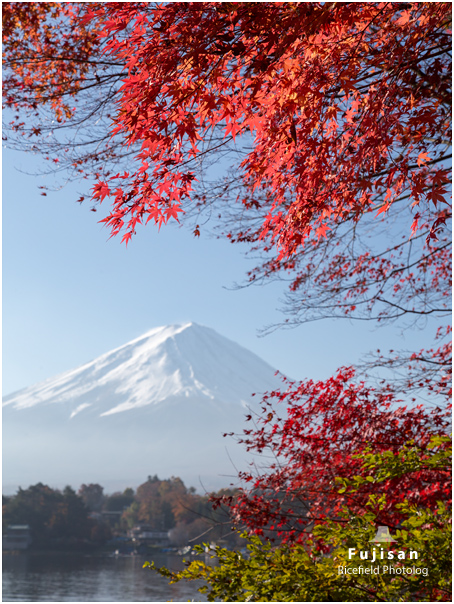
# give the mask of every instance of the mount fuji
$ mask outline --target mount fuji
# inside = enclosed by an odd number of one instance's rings
[[[110,491],[140,484],[152,473],[162,478],[179,475],[188,486],[210,490],[226,486],[235,481],[238,467],[245,467],[245,451],[231,438],[223,438],[223,432],[241,433],[249,410],[257,409],[260,398],[251,395],[276,388],[280,383],[271,367],[253,353],[206,327],[191,323],[156,328],[136,339],[80,367],[5,397],[3,403],[3,490],[10,493],[19,485],[25,487],[40,481],[57,488],[69,484],[76,488],[82,483],[97,482]]]

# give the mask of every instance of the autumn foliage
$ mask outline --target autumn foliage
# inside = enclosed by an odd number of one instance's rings
[[[249,416],[250,428],[245,430],[240,442],[257,457],[250,471],[239,474],[246,485],[237,498],[214,498],[215,505],[228,500],[238,527],[245,526],[254,533],[287,542],[303,541],[309,537],[316,525],[329,519],[338,521],[345,506],[354,515],[366,514],[369,496],[386,494],[386,506],[377,504],[374,510],[378,524],[396,527],[401,514],[399,506],[405,501],[414,506],[436,509],[440,501],[451,502],[451,480],[449,472],[429,469],[408,472],[404,477],[390,477],[377,486],[375,480],[368,481],[352,496],[341,492],[338,479],[365,475],[363,465],[365,453],[372,451],[378,454],[388,451],[396,455],[408,442],[424,456],[430,457],[429,444],[432,436],[446,436],[450,427],[450,414],[445,405],[428,409],[421,406],[406,407],[398,400],[390,387],[372,388],[355,378],[354,369],[343,368],[329,380],[315,382],[311,380],[295,383],[285,380],[283,390],[271,392],[263,397],[261,414],[257,417]]]
[[[131,170],[97,180],[93,195],[95,199],[112,198],[113,210],[108,222],[114,231],[134,232],[138,223],[150,220],[160,223],[176,216],[192,193],[198,157],[248,134],[250,153],[244,152],[238,168],[244,184],[238,202],[266,209],[259,236],[278,248],[278,259],[292,255],[309,235],[324,236],[331,225],[371,210],[383,214],[404,194],[415,209],[413,230],[430,223],[432,237],[443,222],[449,172],[440,162],[450,141],[449,96],[449,3],[162,3],[4,3],[6,64],[9,69],[5,87],[7,106],[32,109],[47,102],[61,121],[73,117],[66,98],[77,97],[82,89],[110,80],[114,104],[109,135],[121,137],[124,147],[134,152]],[[211,142],[212,133],[217,134],[216,145]]]
[[[7,138],[12,147],[42,152],[55,168],[81,178],[95,178],[90,197],[94,203],[111,203],[105,226],[128,242],[139,227],[150,221],[158,226],[185,216],[198,236],[203,212],[218,215],[220,232],[234,242],[246,242],[259,260],[248,281],[259,284],[274,279],[289,280],[285,308],[287,327],[325,318],[369,320],[432,330],[434,345],[420,349],[372,353],[354,372],[346,367],[325,382],[286,383],[282,391],[268,394],[263,401],[263,415],[244,436],[246,447],[261,454],[267,448],[276,458],[266,472],[242,475],[254,487],[233,504],[238,520],[255,530],[276,530],[292,541],[311,525],[315,517],[336,516],[338,508],[332,476],[346,476],[360,466],[354,455],[371,447],[395,452],[410,439],[424,449],[431,435],[447,432],[446,401],[450,391],[451,344],[449,327],[451,270],[450,204],[451,112],[451,3],[399,2],[123,3],[103,3],[3,3],[4,35],[4,104],[12,111]],[[429,506],[439,497],[446,499],[446,476],[418,474],[408,476],[403,492],[395,492],[383,514],[383,523],[392,523],[394,506],[405,496]],[[231,166],[219,178],[217,167]],[[376,386],[367,385],[374,374]]]

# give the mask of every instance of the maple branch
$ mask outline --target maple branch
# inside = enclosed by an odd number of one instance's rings
[[[99,59],[82,59],[75,56],[57,56],[53,55],[38,57],[32,55],[20,58],[5,59],[4,66],[13,68],[20,65],[36,63],[38,65],[42,63],[57,62],[61,61],[62,62],[84,64],[96,66],[100,65],[114,67],[125,67],[125,62],[106,61]]]
[[[387,601],[377,595],[377,592],[366,588],[357,583],[357,582],[353,581],[351,584],[354,589],[356,589],[361,592],[365,593],[369,596],[372,596],[374,599],[374,601],[383,601],[383,602]]]
[[[375,298],[384,303],[394,307],[406,313],[423,315],[427,315],[431,314],[435,312],[444,314],[453,312],[451,308],[437,308],[429,310],[421,311],[417,311],[413,309],[405,309],[397,304],[393,303],[388,300],[385,300],[379,297]],[[396,316],[401,316],[400,314]]]

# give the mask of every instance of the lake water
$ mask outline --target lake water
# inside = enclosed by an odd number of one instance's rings
[[[182,582],[170,586],[167,580],[151,570],[142,568],[145,559],[151,561],[150,557],[135,556],[114,558],[80,555],[56,554],[19,554],[3,556],[3,602],[160,602],[207,601],[197,590],[197,585],[193,582]],[[182,556],[166,554],[153,555],[153,560],[157,566],[165,566],[174,570],[183,569]]]

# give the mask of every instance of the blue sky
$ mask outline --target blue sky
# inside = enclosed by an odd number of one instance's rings
[[[39,185],[52,185],[53,178],[27,175],[20,171],[35,172],[40,168],[35,157],[3,149],[3,394],[7,394],[76,367],[138,336],[156,326],[192,321],[208,326],[256,353],[275,368],[296,379],[329,377],[339,366],[356,362],[363,352],[377,348],[407,347],[422,335],[408,332],[401,337],[395,325],[378,329],[371,323],[354,323],[347,321],[323,321],[301,326],[295,330],[280,330],[262,338],[257,335],[261,328],[282,318],[277,310],[283,290],[281,284],[232,290],[232,284],[242,281],[251,263],[243,256],[246,248],[213,238],[204,229],[200,238],[195,238],[188,229],[167,225],[159,232],[152,224],[138,231],[127,248],[116,238],[109,239],[109,232],[97,222],[104,214],[91,212],[89,203],[79,205],[75,200],[90,187],[87,183],[72,184],[42,197]]]

